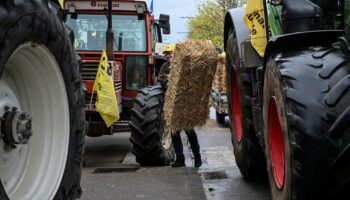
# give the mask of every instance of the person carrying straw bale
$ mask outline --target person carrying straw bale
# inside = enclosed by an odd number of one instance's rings
[[[169,44],[163,53],[166,55],[167,61],[161,67],[158,79],[165,92],[167,89],[168,78],[169,76],[171,65],[171,61],[174,55],[175,45],[173,45]],[[180,133],[182,131],[178,131],[172,134],[172,140],[176,156],[175,162],[173,162],[171,166],[174,167],[184,167],[186,166],[185,162],[185,158],[183,152],[183,146]],[[197,135],[194,129],[189,129],[191,130],[185,130],[185,132],[187,136],[190,143],[193,155],[194,155],[195,167],[198,168],[202,165],[202,162],[200,152],[200,148],[198,140]]]

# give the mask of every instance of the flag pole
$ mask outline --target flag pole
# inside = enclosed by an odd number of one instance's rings
[[[112,0],[108,0],[108,25],[106,33],[106,49],[108,60],[109,61],[113,61],[114,59],[114,51],[113,47],[114,43],[114,34],[112,26]]]

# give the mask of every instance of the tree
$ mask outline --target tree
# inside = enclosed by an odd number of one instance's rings
[[[243,0],[217,0],[217,2],[220,6],[226,15],[226,13],[227,11],[232,8],[237,7],[238,3],[242,1]]]
[[[238,0],[217,0],[213,1],[211,0],[207,0],[207,1],[199,5],[197,9],[199,13],[195,17],[189,20],[188,23],[189,33],[188,38],[193,39],[198,39],[211,40],[216,47],[223,49],[223,39],[224,19],[226,12],[231,8],[236,7]]]
[[[209,1],[205,3],[198,6],[198,15],[193,18],[189,20],[188,24],[189,32],[188,38],[194,39],[198,39],[211,40],[215,46],[222,48],[223,46],[223,36],[222,38],[223,30],[223,12],[219,5],[215,2]]]

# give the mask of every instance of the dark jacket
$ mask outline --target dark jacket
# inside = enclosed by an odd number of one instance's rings
[[[161,67],[158,77],[158,80],[165,91],[167,88],[168,78],[170,71],[170,64],[169,62],[165,62]]]

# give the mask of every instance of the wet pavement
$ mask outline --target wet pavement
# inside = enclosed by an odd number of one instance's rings
[[[218,125],[215,120],[215,116],[211,112],[211,118],[204,127],[196,130],[201,147],[201,153],[203,161],[203,165],[198,170],[193,167],[193,158],[191,154],[186,135],[182,133],[187,168],[155,167],[141,167],[135,163],[134,158],[130,152],[130,144],[128,140],[130,133],[118,133],[113,136],[106,136],[98,138],[87,138],[86,145],[85,159],[86,167],[83,168],[82,184],[83,193],[81,199],[93,200],[97,199],[104,200],[114,199],[129,200],[139,199],[150,200],[180,200],[184,199],[199,200],[205,199],[212,200],[224,200],[228,199],[241,200],[266,200],[271,199],[267,183],[255,183],[247,181],[242,177],[237,166],[236,166],[233,154],[228,125],[222,126]]]
[[[198,171],[201,176],[202,183],[208,200],[267,200],[271,199],[267,182],[263,183],[256,183],[245,180],[241,175],[234,158],[229,129],[227,120],[225,127],[216,124],[215,120],[210,120],[205,127],[202,128],[197,131],[199,136],[199,141],[202,147],[201,152],[203,158],[204,164]]]

